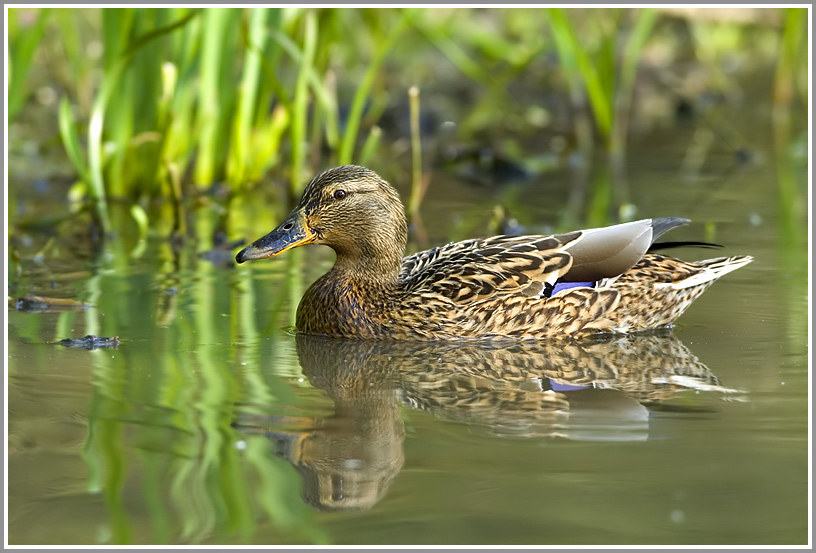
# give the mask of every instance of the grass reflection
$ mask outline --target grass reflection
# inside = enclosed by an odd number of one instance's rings
[[[297,500],[297,485],[289,466],[264,451],[263,440],[245,440],[233,427],[237,405],[268,405],[276,399],[259,370],[257,361],[268,344],[258,337],[257,304],[251,272],[234,273],[198,259],[194,272],[177,269],[190,266],[191,251],[184,250],[177,261],[168,264],[176,278],[159,275],[155,287],[144,286],[140,276],[110,278],[101,273],[89,280],[89,298],[98,307],[89,311],[86,326],[89,332],[103,334],[117,328],[132,328],[131,336],[123,336],[123,347],[117,351],[94,352],[94,383],[84,455],[89,470],[88,491],[101,491],[106,501],[111,543],[252,543],[261,529],[272,527],[282,542],[322,542],[328,538],[313,528],[309,509]],[[171,309],[161,310],[168,286],[176,288]],[[274,275],[282,290],[299,275],[299,270],[291,276]],[[134,497],[130,482],[138,482],[139,497]],[[288,316],[279,310],[271,315],[273,321]],[[231,292],[234,285],[245,289],[239,297]],[[162,327],[146,321],[158,319],[163,321]],[[143,293],[152,288],[149,302]],[[207,232],[208,225],[202,225],[198,232]],[[240,349],[236,343],[250,344]],[[136,500],[142,508],[133,509]]]

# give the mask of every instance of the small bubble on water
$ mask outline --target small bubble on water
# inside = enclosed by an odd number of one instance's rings
[[[671,522],[675,524],[682,524],[685,520],[685,515],[684,511],[679,509],[675,509],[670,513],[669,517]]]

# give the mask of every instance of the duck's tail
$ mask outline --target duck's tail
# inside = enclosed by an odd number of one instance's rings
[[[694,264],[700,267],[699,271],[684,279],[672,282],[669,286],[676,290],[686,289],[713,282],[722,276],[728,273],[744,266],[753,261],[753,257],[749,256],[733,256],[716,258],[694,262]]]
[[[692,262],[683,261],[655,254],[647,254],[633,269],[617,278],[600,284],[618,292],[618,300],[603,322],[611,331],[622,333],[650,330],[670,325],[718,278],[751,262],[753,257],[747,256],[724,257]],[[591,324],[586,329],[601,328],[601,324]]]

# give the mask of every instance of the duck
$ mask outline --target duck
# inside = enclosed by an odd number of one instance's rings
[[[237,263],[274,257],[300,245],[319,244],[331,247],[337,255],[333,267],[306,290],[296,311],[296,331],[303,334],[369,340],[542,339],[578,339],[592,335],[625,334],[668,328],[716,279],[753,261],[751,256],[724,257],[688,262],[658,253],[658,237],[690,220],[674,217],[645,219],[604,227],[549,235],[497,236],[454,242],[405,256],[408,233],[406,214],[398,192],[374,171],[361,166],[344,165],[318,174],[308,183],[296,208],[274,230],[243,248],[236,256]]]

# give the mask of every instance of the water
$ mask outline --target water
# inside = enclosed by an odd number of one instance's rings
[[[143,257],[133,261],[123,239],[94,259],[80,238],[60,239],[43,261],[25,259],[11,295],[72,297],[95,305],[87,310],[28,313],[8,310],[8,466],[9,544],[314,544],[800,544],[808,542],[808,317],[806,228],[778,205],[778,181],[792,170],[801,183],[803,165],[788,166],[770,156],[742,165],[722,152],[695,174],[682,171],[678,145],[690,141],[690,134],[665,131],[633,153],[625,190],[640,216],[685,216],[696,222],[672,233],[672,239],[712,240],[725,245],[724,251],[677,250],[686,259],[750,253],[757,261],[719,281],[692,306],[672,333],[575,347],[527,344],[387,345],[300,338],[290,331],[294,309],[306,285],[331,265],[331,253],[315,247],[288,252],[281,258],[228,269],[196,256],[201,244],[174,251],[168,241],[151,240]],[[504,202],[521,224],[545,230],[565,217],[570,174],[557,174],[499,189],[474,186],[440,171],[422,208],[430,243],[489,233],[494,204]],[[87,350],[60,346],[58,340],[88,335],[120,336],[119,349]],[[203,229],[217,226],[217,210],[202,207],[195,216]],[[612,182],[602,168],[589,181],[593,187]],[[255,221],[238,230],[251,238],[264,226]],[[768,152],[771,146],[759,142],[756,152]]]

